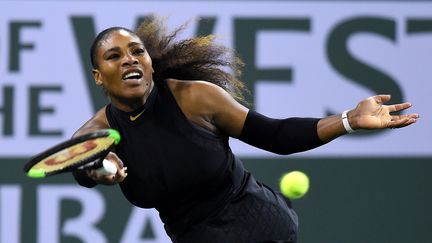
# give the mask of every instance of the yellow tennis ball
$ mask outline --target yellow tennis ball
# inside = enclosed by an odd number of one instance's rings
[[[293,171],[286,174],[281,178],[280,185],[280,189],[283,195],[288,198],[293,199],[297,199],[303,197],[307,192],[309,188],[309,179],[307,175],[300,171]]]

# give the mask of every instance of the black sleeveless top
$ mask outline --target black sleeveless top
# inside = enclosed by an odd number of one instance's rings
[[[144,106],[131,113],[123,112],[110,103],[106,108],[106,113],[110,126],[119,131],[122,138],[116,149],[116,153],[128,168],[128,176],[120,185],[125,197],[135,206],[146,208],[155,208],[159,211],[162,221],[175,229],[175,224],[184,226],[197,222],[223,206],[228,201],[236,186],[240,184],[246,173],[240,163],[234,157],[228,145],[228,136],[214,134],[191,123],[181,110],[165,81],[154,85],[154,86]],[[139,116],[132,122],[130,116]]]

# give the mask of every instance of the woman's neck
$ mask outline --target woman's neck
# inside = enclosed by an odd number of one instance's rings
[[[135,99],[136,98],[123,98],[115,97],[115,98],[110,96],[111,102],[114,106],[123,111],[128,112],[132,112],[143,106],[147,101],[150,94],[154,87],[154,83],[153,80],[150,84],[150,86],[145,92],[143,96]]]

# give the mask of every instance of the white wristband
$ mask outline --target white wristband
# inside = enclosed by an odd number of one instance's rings
[[[341,118],[342,116],[343,127],[344,125],[345,130],[349,133],[354,133],[355,131],[355,130],[351,128],[350,124],[349,124],[347,112],[348,114],[349,110],[347,110],[343,112]]]

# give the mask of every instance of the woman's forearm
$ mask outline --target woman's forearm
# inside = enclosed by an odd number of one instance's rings
[[[320,119],[320,120],[317,125],[317,132],[318,136],[321,140],[325,142],[329,142],[338,137],[347,133],[347,131],[344,126],[342,120],[342,118],[340,114],[336,115],[334,115],[324,118]],[[348,122],[350,122],[349,117],[349,111],[348,114]]]

